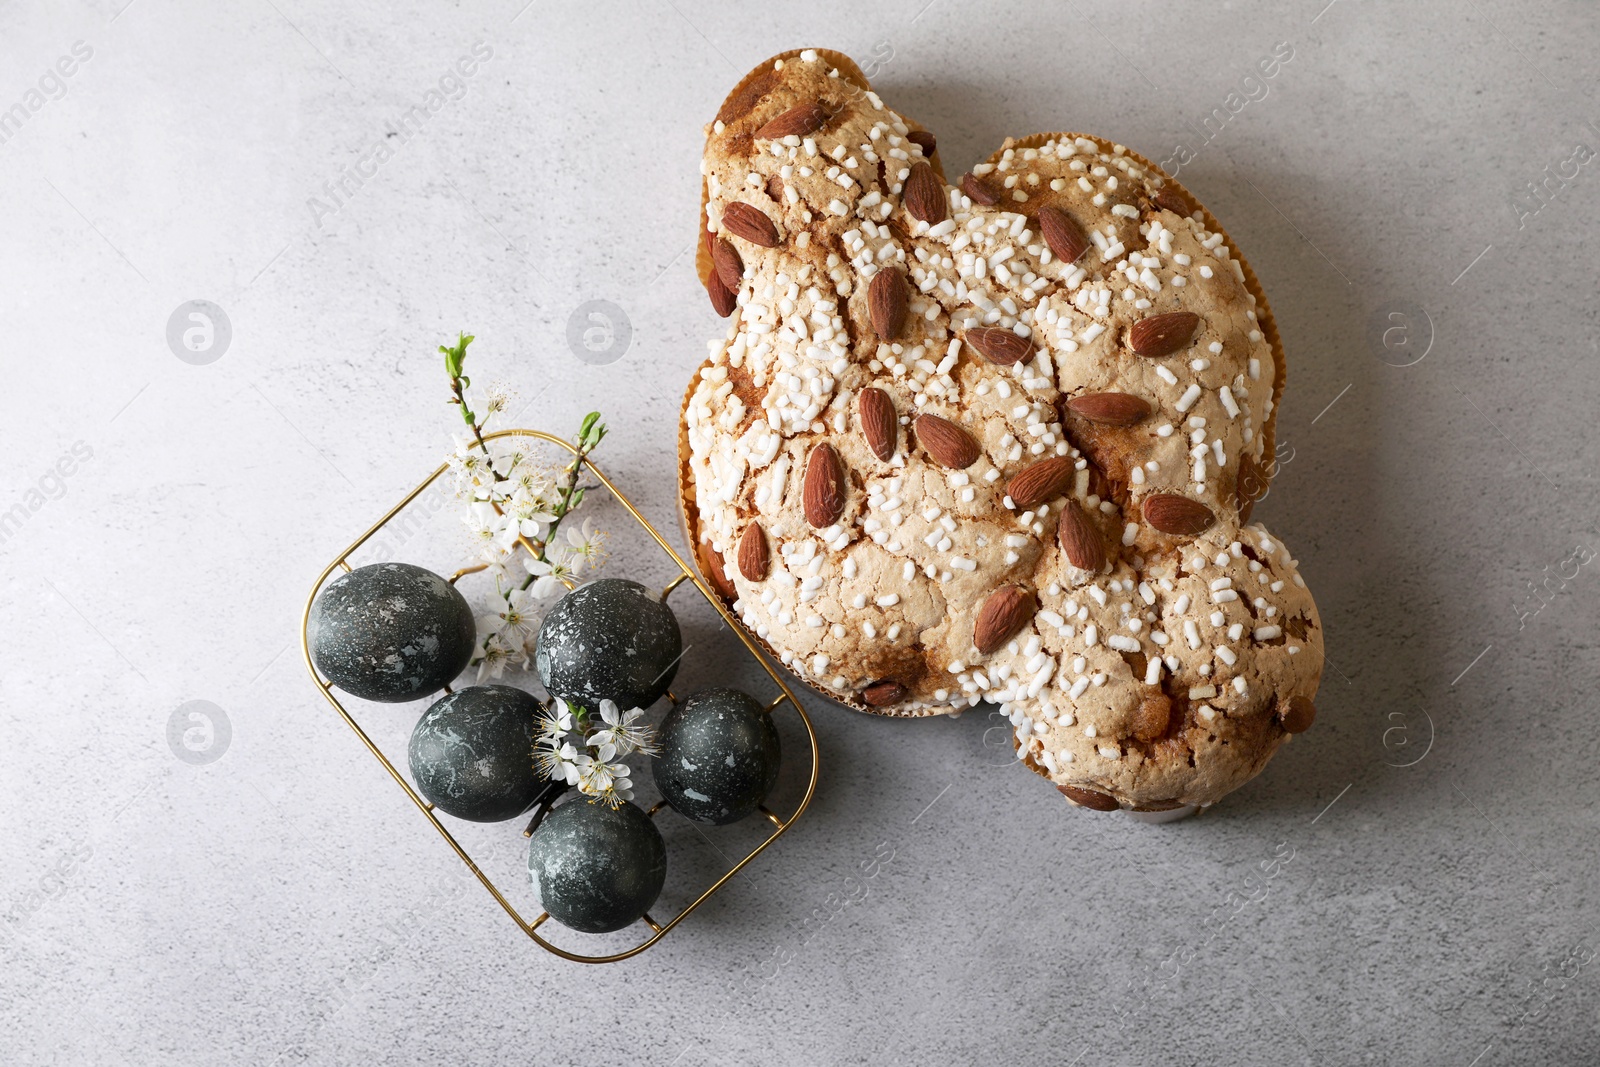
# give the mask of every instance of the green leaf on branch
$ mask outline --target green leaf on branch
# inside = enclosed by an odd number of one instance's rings
[[[445,355],[447,371],[452,379],[461,378],[467,348],[475,339],[473,335],[458,333],[458,340],[455,346],[439,345],[439,351]]]
[[[607,429],[603,423],[599,423],[600,412],[591,412],[584,419],[581,424],[577,442],[580,449],[585,452],[589,451],[596,447],[605,436]]]

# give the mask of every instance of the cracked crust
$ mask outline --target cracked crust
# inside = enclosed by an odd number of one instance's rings
[[[1117,145],[1075,134],[1043,134],[1011,141],[973,172],[999,199],[986,207],[944,182],[936,154],[930,159],[946,218],[917,218],[901,198],[912,167],[925,160],[919,127],[888,109],[843,55],[802,49],[763,63],[733,92],[707,131],[699,265],[703,280],[738,255],[733,324],[689,385],[680,434],[683,519],[698,562],[765,647],[811,686],[859,709],[902,716],[958,711],[985,699],[999,703],[1015,726],[1020,758],[1059,786],[1147,808],[1213,801],[1255,774],[1286,736],[1279,707],[1315,695],[1323,655],[1317,611],[1286,549],[1259,526],[1247,525],[1250,504],[1266,490],[1284,364],[1276,332],[1256,280],[1211,216],[1149,162]],[[886,268],[906,279],[906,324],[891,341],[875,332],[869,282]],[[972,644],[978,615],[995,591],[1011,585],[1032,594],[1006,602],[1008,638],[985,656]],[[859,396],[868,388],[885,393],[895,413],[890,458],[864,433]],[[813,451],[824,442],[836,453],[843,508],[807,499]],[[754,135],[772,118],[812,101],[827,115],[819,129],[771,141]],[[1043,207],[1065,211],[1088,249],[1064,264],[1038,222]],[[1076,537],[1098,535],[1099,570],[1075,567],[1057,531],[1065,508],[1077,509]],[[1148,356],[1151,317],[1189,312],[1174,351]],[[1000,366],[980,330],[997,326],[1024,340],[1022,361]],[[734,200],[761,211],[778,235],[772,247],[764,230],[722,223]],[[741,565],[737,546],[748,536],[768,548],[759,565]],[[1020,500],[1030,483],[1046,483],[1042,503]]]

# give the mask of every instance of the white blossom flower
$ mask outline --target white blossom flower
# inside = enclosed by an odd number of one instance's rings
[[[579,754],[574,763],[578,770],[578,789],[584,794],[604,801],[614,808],[632,797],[631,770],[625,763],[613,763]]]
[[[452,436],[454,447],[448,458],[449,463],[459,472],[475,476],[488,475],[493,469],[491,457],[479,446],[475,437],[470,434],[457,434]]]
[[[530,461],[520,465],[511,477],[513,492],[518,496],[552,507],[557,502],[553,499],[556,487],[551,469],[537,465]]]
[[[527,447],[521,444],[513,444],[496,453],[494,468],[502,480],[501,486],[507,499],[517,493],[525,471],[533,469],[532,456]]]
[[[578,773],[578,787],[581,792],[593,796],[610,787],[613,779],[608,769],[608,764],[586,753],[579,753],[573,761]]]
[[[630,768],[625,764],[617,763],[608,767],[612,774],[612,780],[608,788],[598,795],[598,799],[606,803],[614,809],[618,807],[624,802],[632,800],[634,796],[631,777],[629,776]]]
[[[610,700],[602,700],[600,707],[600,717],[605,725],[588,737],[588,745],[598,747],[603,754],[600,758],[609,762],[618,754],[625,756],[634,752],[654,754],[653,730],[638,721],[644,716],[644,710],[636,708],[620,712],[616,703]]]
[[[557,697],[554,710],[541,716],[538,722],[541,739],[559,739],[574,728],[574,718],[571,710],[564,700]]]
[[[566,538],[571,548],[575,572],[586,566],[591,569],[603,562],[605,555],[604,543],[607,535],[604,531],[596,529],[592,518],[584,518],[581,528],[567,527]]]
[[[477,660],[479,668],[476,681],[480,685],[488,678],[499,679],[505,668],[520,652],[505,645],[498,632],[492,632],[485,637],[480,647]]]
[[[507,551],[512,550],[521,534],[519,523],[514,516],[497,512],[496,517],[500,542]],[[477,505],[489,507],[493,511],[493,505]]]
[[[529,638],[536,636],[540,621],[532,595],[527,589],[514,588],[502,594],[498,593],[490,598],[490,608],[498,622],[497,630],[507,644],[524,645]]]
[[[446,461],[454,473],[458,495],[470,501],[488,496],[496,481],[496,469],[494,460],[480,448],[475,439],[469,435],[456,435],[455,448]]]
[[[574,745],[569,742],[560,742],[556,739],[542,739],[535,752],[539,770],[549,779],[566,781],[569,786],[578,784],[579,776],[576,761],[579,755]]]
[[[518,494],[510,498],[506,505],[506,509],[518,528],[518,532],[524,537],[531,539],[543,539],[550,524],[554,522],[556,517],[542,500]]]
[[[472,502],[463,521],[468,527],[471,539],[478,548],[480,557],[491,563],[499,561],[513,548],[517,534],[516,522],[497,514],[493,504],[486,501]]]
[[[492,414],[505,411],[513,397],[513,392],[507,384],[502,382],[498,382],[490,385],[485,394],[485,414]]]
[[[535,598],[543,599],[564,594],[567,588],[564,580],[572,580],[577,574],[571,563],[570,555],[563,553],[547,553],[547,561],[529,557],[524,560],[524,566],[537,579],[531,588]]]

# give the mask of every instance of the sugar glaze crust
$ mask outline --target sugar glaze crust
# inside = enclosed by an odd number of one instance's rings
[[[1288,549],[1247,516],[1270,476],[1272,417],[1284,370],[1255,280],[1211,219],[1143,158],[1095,138],[1057,134],[1012,141],[962,180],[947,184],[913,124],[888,109],[843,58],[807,50],[769,61],[744,80],[707,130],[701,273],[740,267],[729,331],[696,374],[683,411],[685,509],[698,552],[746,625],[803,679],[858,708],[904,715],[957,711],[989,699],[1010,716],[1022,759],[1057,785],[1141,807],[1212,802],[1256,773],[1283,740],[1286,702],[1315,696],[1322,660],[1320,620]],[[762,128],[793,111],[805,133],[761,138]],[[882,271],[896,271],[905,309],[898,309]],[[931,171],[944,202],[926,197]]]

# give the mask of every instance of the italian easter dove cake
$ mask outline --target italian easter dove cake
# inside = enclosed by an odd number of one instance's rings
[[[1272,476],[1275,414],[1286,374],[1281,344],[1257,279],[1214,218],[1145,158],[1103,138],[1057,132],[1013,139],[954,183],[945,178],[934,135],[886,106],[847,56],[809,48],[774,57],[743,79],[707,128],[697,262],[714,310],[730,322],[689,385],[679,437],[683,516],[701,569],[767,649],[808,684],[857,709],[906,716],[957,712],[987,700],[1011,717],[1019,759],[1085,808],[1161,810],[1212,803],[1259,772],[1282,742],[1311,725],[1323,658],[1320,618],[1288,546],[1249,516]]]

